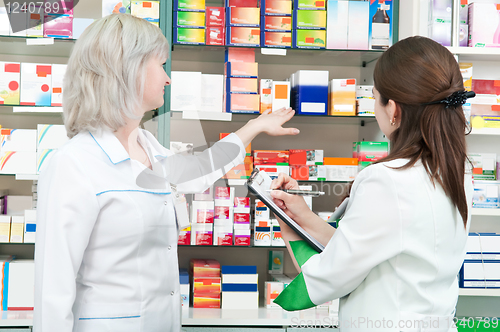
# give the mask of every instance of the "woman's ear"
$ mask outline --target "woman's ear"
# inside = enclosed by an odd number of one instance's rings
[[[393,121],[396,122],[394,123],[399,125],[401,118],[401,111],[400,106],[393,100],[391,99],[390,98],[386,107],[386,110],[388,114],[389,118],[391,122]]]

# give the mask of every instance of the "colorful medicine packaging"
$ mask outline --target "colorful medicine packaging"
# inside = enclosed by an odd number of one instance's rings
[[[206,7],[206,26],[209,27],[224,27],[225,25],[225,8],[223,7]]]
[[[226,95],[226,112],[237,113],[252,113],[257,114],[259,113],[260,99],[258,94],[238,94],[230,93]]]
[[[294,29],[314,29],[325,30],[327,21],[327,12],[324,10],[296,10],[293,17],[294,23]]]
[[[267,110],[272,108],[272,103],[273,97],[272,92],[273,84],[273,80],[269,79],[261,79],[260,81],[260,85],[259,89],[260,93],[260,113],[262,113]]]
[[[173,0],[174,4],[174,11],[195,11],[204,12],[205,10],[205,0]]]
[[[258,63],[244,62],[226,62],[225,67],[225,76],[232,78],[234,77],[239,78],[252,78],[256,79],[258,76]]]
[[[225,0],[225,6],[228,7],[253,7],[257,8],[259,5],[259,0]]]
[[[284,0],[261,0],[261,15],[264,16],[270,15],[281,16],[292,16],[292,1]]]
[[[328,85],[329,71],[300,70],[293,74],[291,80],[292,90],[291,103],[293,108],[297,111],[297,114],[322,115],[327,115],[328,97]]]
[[[290,165],[323,165],[324,154],[324,150],[311,150],[289,149],[289,161]]]
[[[48,64],[24,63],[21,64],[21,88],[20,105],[31,106],[51,106],[51,89],[52,79],[51,75],[52,71],[52,65]]]
[[[225,45],[225,29],[224,27],[216,26],[207,26],[205,30],[206,34],[206,45],[218,45],[220,46]]]
[[[227,27],[226,40],[226,45],[231,46],[260,46],[260,29],[253,27]]]
[[[160,5],[160,1],[131,1],[131,14],[136,17],[144,19],[154,25],[159,27]]]
[[[272,111],[276,111],[282,108],[286,108],[290,107],[290,96],[291,98],[290,89],[290,81],[272,81]]]
[[[318,49],[324,49],[326,46],[326,30],[293,30],[293,48]]]
[[[326,8],[326,2],[322,0],[294,0],[294,6],[293,4],[294,9],[299,10],[325,10]]]
[[[292,32],[292,18],[288,16],[261,16],[261,31],[282,32]]]
[[[231,27],[260,27],[260,13],[259,8],[237,7],[228,7],[226,11],[227,17],[226,22],[226,26]]]
[[[479,3],[475,2],[469,5],[469,38],[468,47],[500,47],[500,35],[498,32],[500,28],[500,4],[486,3]]]
[[[227,92],[230,93],[257,94],[258,94],[258,80],[255,78],[230,78],[228,77],[226,81],[226,87],[228,88]]]
[[[178,11],[174,13],[174,28],[205,28],[205,12],[186,12]]]
[[[254,150],[254,165],[264,165],[268,164],[273,165],[280,165],[289,166],[289,151],[285,150]]]
[[[173,42],[179,44],[184,44],[201,45],[205,44],[205,29],[193,28],[174,28],[174,35]]]
[[[20,105],[20,89],[21,67],[20,63],[14,62],[0,62],[0,105]]]
[[[328,0],[327,13],[327,38],[326,49],[347,49],[348,37],[349,9],[349,5],[350,1],[346,1]]]
[[[271,47],[288,48],[292,48],[292,32],[285,32],[265,31],[261,31],[261,42],[263,47]]]
[[[356,116],[356,79],[331,79],[329,86],[329,109],[328,114],[334,116],[338,115],[347,116]]]

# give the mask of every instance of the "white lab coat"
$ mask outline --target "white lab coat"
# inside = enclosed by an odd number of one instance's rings
[[[335,298],[340,298],[339,322],[342,332],[363,331],[457,331],[448,327],[452,322],[458,295],[457,275],[464,259],[472,203],[472,179],[470,174],[465,175],[465,184],[469,213],[468,224],[465,230],[460,214],[439,184],[433,185],[420,161],[415,167],[404,170],[393,169],[405,164],[407,160],[395,160],[390,162],[369,166],[359,174],[354,183],[345,215],[323,253],[313,256],[301,267],[311,302],[321,304]]]
[[[157,189],[149,189],[137,185],[136,179],[146,168],[140,163],[131,159],[119,141],[110,130],[99,130],[95,133],[83,132],[74,137],[57,152],[41,172],[38,187],[39,193],[35,258],[35,299],[34,332],[128,332],[180,331],[181,314],[177,250],[178,231],[171,188],[168,182],[158,184],[158,178],[153,179]],[[139,141],[148,153],[154,167],[158,172],[158,162],[172,157],[172,152],[166,149],[147,131],[139,130]],[[214,183],[222,174],[220,169],[202,178],[177,185],[177,192],[199,192]],[[237,135],[231,134],[222,141],[237,144],[241,152],[224,170],[243,162],[246,149]],[[190,164],[171,171],[169,175],[174,176],[198,167],[193,159],[188,159]]]

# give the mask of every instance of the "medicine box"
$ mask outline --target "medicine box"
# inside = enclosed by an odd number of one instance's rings
[[[500,234],[492,233],[469,233],[467,240],[466,248],[466,252],[465,260],[475,260],[479,259],[490,260],[500,260]]]
[[[327,115],[328,97],[328,85],[329,71],[300,70],[293,74],[292,85],[292,89],[291,98],[293,107],[297,112],[297,114],[320,115]]]
[[[234,194],[235,188],[233,187],[215,187],[215,206],[224,206],[233,208],[234,204]]]
[[[500,19],[499,15],[500,9],[500,4],[488,3],[481,3],[475,2],[469,5],[469,38],[468,47],[500,47],[500,40],[498,34],[500,27]]]
[[[258,94],[240,94],[226,93],[226,112],[235,113],[250,113],[257,114],[259,113],[260,99]]]
[[[225,25],[225,7],[206,7],[206,26],[209,27],[224,27]]]
[[[0,62],[0,105],[19,105],[20,101],[20,87],[21,67],[20,63],[14,62]]]
[[[220,277],[220,263],[213,259],[190,259],[190,274],[194,277],[205,277],[209,278],[214,277]]]
[[[477,153],[469,154],[469,158],[473,165],[473,176],[474,180],[496,180],[496,175],[497,177],[496,170],[496,154],[489,154],[483,153],[481,154]]]
[[[489,184],[488,181],[474,181],[473,208],[500,208],[499,197],[499,184],[495,182]]]
[[[6,8],[2,6],[1,8],[0,6],[0,36],[8,36],[10,35],[10,31],[11,29],[9,16],[8,16]]]
[[[213,308],[217,309],[220,308],[221,304],[221,293],[204,293],[200,294],[193,294],[193,308]]]
[[[231,246],[233,242],[233,227],[232,223],[227,224],[229,225],[219,225],[215,224],[214,226],[213,241],[213,245],[226,246]]]
[[[250,227],[250,222],[251,220],[249,210],[248,212],[240,213],[234,213],[234,229],[249,229]]]
[[[292,30],[292,18],[288,16],[262,16],[261,19],[261,31],[268,31],[279,32],[277,31],[284,32],[291,32]]]
[[[357,158],[334,158],[328,157],[324,159],[324,163],[326,170],[326,181],[350,181],[354,180],[358,172],[358,162]]]
[[[293,34],[293,48],[321,49],[324,49],[326,46],[326,30],[294,30],[292,36]]]
[[[261,32],[261,42],[263,47],[269,47],[288,48],[292,48],[292,33],[290,32],[263,31],[262,31]]]
[[[279,305],[274,303],[274,301],[283,290],[284,286],[282,282],[265,282],[266,305],[267,308],[280,308],[280,306]]]
[[[175,11],[174,14],[174,27],[187,28],[205,28],[205,12],[189,12]]]
[[[205,0],[173,0],[174,4],[174,11],[195,11],[204,12],[205,10]]]
[[[375,100],[373,96],[373,85],[356,85],[356,112],[358,116],[375,116],[374,110],[375,104]]]
[[[273,94],[272,96],[273,80],[271,79],[261,79],[260,82],[260,113],[262,113],[267,110],[271,109],[272,111],[272,106]]]
[[[125,13],[130,14],[130,0],[102,0],[102,17],[104,17],[114,13]],[[177,1],[178,0],[175,0],[174,3]]]
[[[7,215],[4,215],[0,214],[0,243],[6,243],[10,242],[10,238],[11,220],[11,216]]]
[[[283,173],[287,175],[291,172],[289,166],[279,165],[255,165],[255,168],[259,169],[259,171],[265,171],[270,178],[271,176],[271,179],[274,179],[278,177],[279,173]]]
[[[235,27],[260,27],[260,13],[259,8],[237,7],[228,7],[226,11],[227,17],[226,22],[226,26]]]
[[[179,272],[180,285],[181,303],[182,309],[188,309],[189,307],[190,295],[190,290],[189,275],[187,269],[180,269]]]
[[[269,15],[282,16],[292,16],[292,1],[286,0],[261,0],[261,15],[265,16]]]
[[[33,12],[28,12],[27,23],[26,36],[31,37],[43,37],[44,15],[44,13],[42,7],[38,6],[35,5],[33,8]]]
[[[289,159],[290,165],[323,165],[324,155],[324,150],[308,150],[290,149],[289,151],[290,155]]]
[[[7,310],[11,310],[15,311],[22,310],[33,310],[34,306],[34,290],[33,292],[35,281],[35,265],[33,260],[14,260],[9,263],[8,274],[8,284],[6,290],[8,294],[7,301]]]
[[[368,50],[368,44],[369,18],[369,2],[359,1],[349,1],[348,20],[348,32],[347,49],[364,50]]]
[[[323,165],[294,165],[290,167],[290,176],[297,180],[320,181],[326,181],[326,167]]]
[[[213,223],[214,215],[214,201],[192,201],[192,207],[191,220],[192,224],[202,224]]]
[[[238,62],[251,63],[255,63],[255,50],[250,48],[246,48],[228,47],[225,51],[225,62],[232,62],[230,63]]]
[[[237,246],[250,246],[250,236],[251,230],[249,229],[234,229],[234,245]]]
[[[221,291],[221,278],[219,277],[193,277],[193,292],[194,294],[199,293],[220,293]]]
[[[254,246],[271,246],[271,227],[270,223],[262,221],[260,221],[255,224],[254,233]]]
[[[393,10],[394,4],[392,0],[386,0],[381,2],[379,1],[370,2],[370,13],[369,17],[370,21],[369,28],[369,49],[376,50],[384,50],[392,46],[393,32]]]
[[[213,223],[208,223],[204,224],[202,223],[198,223],[196,224],[192,224],[191,227],[191,245],[212,245],[213,241]]]
[[[225,0],[225,6],[228,7],[259,7],[259,0]]]
[[[271,224],[271,244],[272,246],[281,247],[285,247],[285,243],[283,238],[282,237],[281,230],[280,226],[276,220],[274,220]]]
[[[286,108],[290,107],[290,100],[291,96],[290,89],[290,81],[272,81],[272,111],[276,111],[282,108]]]
[[[159,27],[160,5],[160,1],[131,1],[131,15],[144,19],[154,25]],[[202,23],[202,27],[204,24],[204,17]],[[174,22],[175,25],[175,19]]]
[[[40,173],[43,169],[44,165],[48,164],[49,159],[50,160],[57,150],[55,149],[38,149],[36,153],[36,174],[40,174]]]
[[[206,30],[206,45],[218,45],[220,46],[225,45],[225,29],[224,27],[214,26],[207,26],[205,30]]]
[[[269,252],[269,256],[268,273],[272,275],[275,274],[283,274],[284,252],[280,250],[270,250]]]
[[[294,29],[316,29],[325,30],[327,25],[327,12],[324,10],[296,10],[293,15],[294,25],[293,23]]]
[[[325,10],[326,8],[326,1],[320,0],[294,0],[294,6],[293,4],[294,9],[299,10]]]
[[[289,166],[289,152],[286,150],[254,150],[254,165],[263,165],[267,164],[274,165],[280,165]]]
[[[24,229],[24,216],[12,216],[11,219],[10,243],[23,243]]]
[[[328,114],[334,116],[356,116],[356,79],[332,79],[329,84],[329,110]]]
[[[217,204],[214,208],[214,223],[219,222],[227,222],[232,224],[233,223],[233,219],[234,213],[233,207],[229,206],[217,206]]]
[[[254,222],[263,221],[269,221],[270,219],[270,210],[261,200],[257,199],[255,201]]]
[[[376,161],[385,157],[388,155],[388,142],[380,142],[365,141],[361,142],[357,142],[356,146],[357,152],[357,158],[359,162],[367,162],[367,161],[371,162]]]
[[[61,38],[73,38],[73,9],[67,13],[63,14],[45,14],[44,21],[44,37]]]
[[[37,124],[37,150],[46,149],[56,149],[60,147],[69,140],[66,129],[64,125],[59,125]]]
[[[244,27],[227,27],[226,34],[226,45],[233,46],[260,46],[260,28]]]
[[[21,84],[20,105],[29,106],[51,106],[51,89],[52,79],[51,75],[52,71],[52,65],[48,64],[27,63],[23,62],[21,65]]]
[[[182,44],[202,45],[205,44],[205,29],[195,28],[173,28],[174,32],[173,43]]]
[[[24,243],[35,243],[36,225],[36,210],[25,210],[24,217]]]
[[[238,213],[240,214],[242,213],[250,215],[250,197],[235,197],[234,200],[234,213]]]
[[[37,131],[29,129],[0,129],[0,152],[16,151],[35,152],[36,150]]]
[[[190,245],[191,243],[191,226],[187,226],[189,227],[184,228],[179,231],[178,244],[179,245]]]
[[[51,102],[51,106],[60,107],[62,106],[63,86],[63,81],[66,71],[67,65],[62,64],[52,64],[52,87]]]
[[[328,0],[327,13],[327,38],[326,49],[347,49],[348,38],[349,6],[350,1],[346,1]]]
[[[258,63],[242,62],[225,62],[225,75],[231,78],[235,77],[244,78],[253,78],[257,79],[258,75]]]
[[[468,260],[470,261],[465,261],[460,272],[460,287],[465,288],[500,288],[500,261],[491,260],[493,261],[485,260]]]
[[[258,82],[257,78],[229,78],[229,76],[226,80],[226,88],[227,93],[232,93],[253,94],[258,94]]]

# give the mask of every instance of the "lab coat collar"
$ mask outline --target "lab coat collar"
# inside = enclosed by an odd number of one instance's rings
[[[151,151],[152,157],[156,158],[157,160],[166,158],[171,154],[169,150],[162,146],[151,133],[145,130],[141,129],[139,129],[138,136],[138,138],[141,144],[145,147],[148,146]]]
[[[130,160],[130,156],[118,139],[109,128],[102,128],[93,133],[89,132],[91,136],[94,140],[107,156],[112,163],[116,165],[127,160]]]

